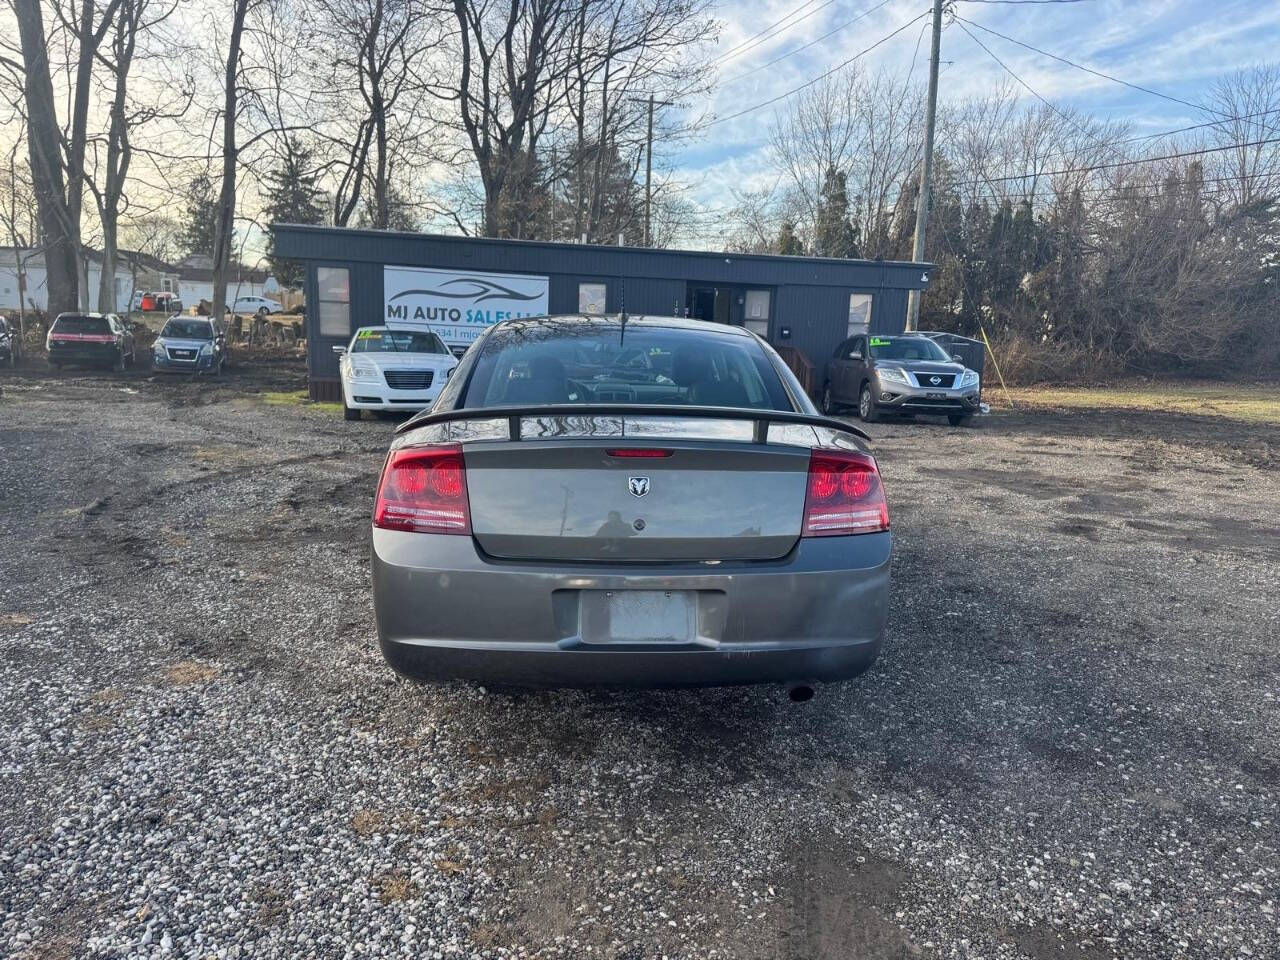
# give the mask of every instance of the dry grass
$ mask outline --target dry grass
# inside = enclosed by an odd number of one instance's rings
[[[311,401],[306,390],[301,391],[268,391],[258,394],[259,399],[266,404],[274,406],[296,406],[327,413],[335,413],[341,410],[342,404],[337,402],[319,401]]]
[[[544,775],[529,776],[508,781],[489,781],[470,791],[470,799],[488,802],[495,801],[503,801],[517,803],[530,803],[543,796],[550,784],[550,778]]]
[[[169,686],[182,687],[206,684],[216,678],[220,672],[217,667],[195,661],[181,661],[169,667],[165,674],[164,679]]]
[[[379,811],[368,809],[356,810],[351,819],[351,828],[358,836],[368,837],[380,832],[386,827],[386,817]]]
[[[35,618],[31,615],[20,612],[0,612],[0,628],[11,628],[15,629],[33,623]]]
[[[416,834],[421,832],[423,825],[422,819],[413,810],[403,810],[390,814],[370,808],[363,808],[356,811],[352,816],[350,825],[353,832],[359,836],[365,838],[381,833]]]
[[[385,904],[410,900],[416,895],[416,887],[406,871],[400,870],[395,870],[375,875],[372,879],[371,883],[381,902]]]
[[[1112,386],[1094,387],[1014,387],[1011,392],[1015,406],[1037,409],[1102,410],[1112,409],[1133,412],[1168,412],[1220,418],[1256,424],[1280,425],[1280,385],[1207,383],[1202,382],[1156,383],[1144,382],[1120,382]],[[1004,393],[994,381],[988,381],[984,397],[995,406],[1007,406]]]
[[[115,725],[115,718],[112,714],[96,713],[82,717],[79,721],[80,728],[90,732],[103,732],[112,729]]]

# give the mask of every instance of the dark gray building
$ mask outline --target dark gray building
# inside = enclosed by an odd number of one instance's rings
[[[311,396],[318,399],[337,398],[337,359],[331,347],[349,340],[356,327],[391,322],[427,324],[459,351],[489,324],[511,316],[587,312],[690,316],[751,328],[778,347],[796,350],[814,364],[818,377],[834,348],[852,332],[898,333],[904,328],[908,290],[927,288],[931,264],[705,252],[433,235],[274,223],[275,254],[305,262],[306,327]]]

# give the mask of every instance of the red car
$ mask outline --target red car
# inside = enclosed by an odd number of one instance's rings
[[[136,363],[135,336],[115,314],[65,313],[58,316],[47,335],[46,346],[50,365],[57,369],[67,364],[107,365],[120,372]]]
[[[183,308],[182,302],[172,292],[148,292],[142,294],[139,303],[139,309],[143,312],[150,312],[179,313]]]

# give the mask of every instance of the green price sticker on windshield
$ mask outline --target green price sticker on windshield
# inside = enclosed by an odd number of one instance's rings
[[[383,331],[366,329],[358,332],[357,339],[363,340],[366,339],[381,338]]]
[[[891,341],[887,339],[879,337],[872,337],[870,341],[870,345],[876,347],[887,346],[891,346]]]

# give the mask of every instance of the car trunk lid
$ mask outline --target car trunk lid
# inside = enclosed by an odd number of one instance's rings
[[[788,553],[799,538],[804,508],[809,456],[808,446],[712,440],[686,440],[650,434],[640,437],[544,438],[467,444],[464,449],[473,533],[483,550],[497,559],[632,562],[778,559]]]

